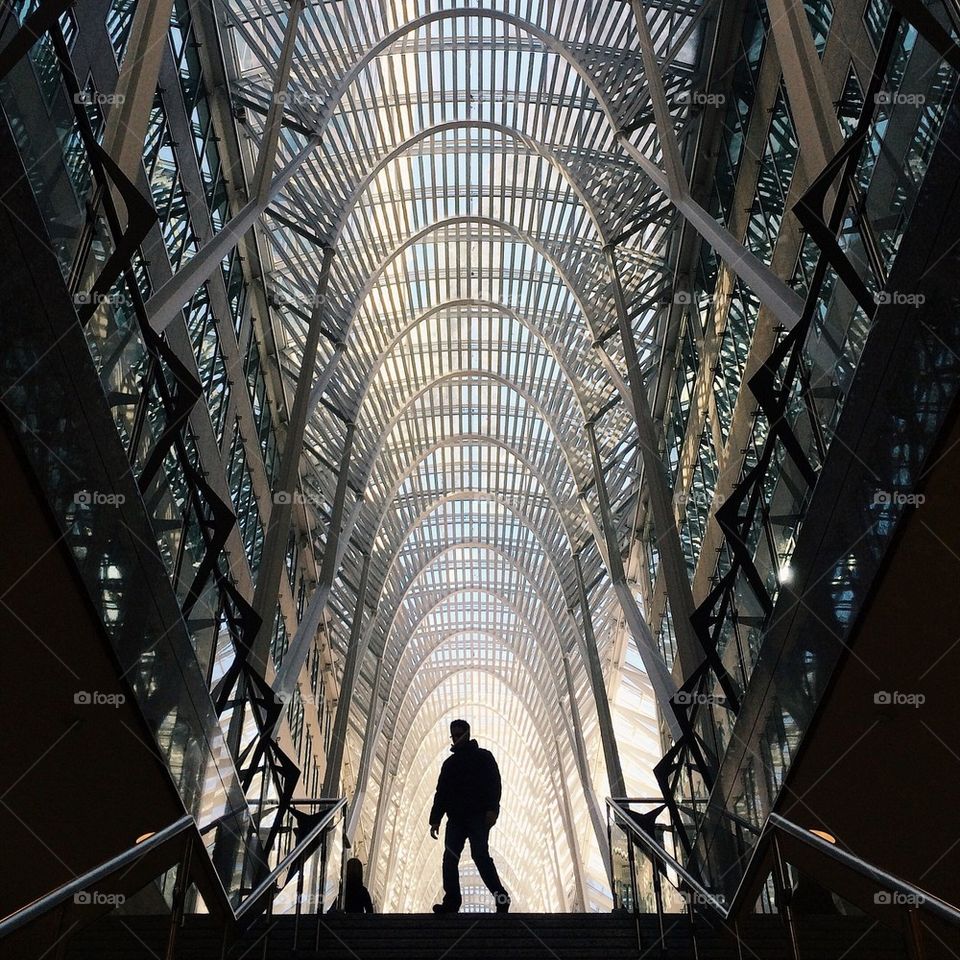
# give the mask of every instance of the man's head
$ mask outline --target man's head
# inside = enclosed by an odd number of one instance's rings
[[[456,719],[450,723],[450,731],[451,739],[455,745],[469,740],[470,734],[470,726],[467,721],[460,719]]]

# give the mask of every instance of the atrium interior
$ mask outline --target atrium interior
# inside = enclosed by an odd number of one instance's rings
[[[0,613],[6,652],[2,692],[0,955],[16,958],[414,957],[727,958],[960,958],[960,716],[955,707],[960,668],[960,285],[960,3],[952,0],[13,0],[0,9],[0,543]],[[506,918],[473,860],[475,836],[460,859],[461,916],[440,917],[450,836],[431,836],[431,806],[457,719],[500,768],[500,809],[482,830],[511,901]],[[376,916],[351,916],[347,863],[358,859]]]

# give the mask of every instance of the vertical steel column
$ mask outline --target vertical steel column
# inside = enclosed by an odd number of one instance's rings
[[[363,558],[360,582],[357,595],[344,669],[339,692],[330,749],[326,762],[321,797],[337,797],[343,756],[344,744],[360,649],[364,606],[371,558],[368,552]]]
[[[323,371],[317,379],[311,390],[308,405],[308,413],[312,414],[329,384],[347,347],[342,340],[335,344],[334,352]]]
[[[813,180],[824,168],[843,144],[843,137],[837,119],[822,63],[816,49],[806,12],[803,6],[780,0],[769,0],[768,7],[771,31],[776,49],[799,143],[799,157],[809,181]]]
[[[106,121],[103,146],[131,182],[137,183],[142,174],[143,150],[170,26],[173,0],[140,0],[135,6],[128,41],[115,90],[117,99],[110,108]]]
[[[612,878],[610,850],[605,841],[605,828],[604,819],[591,780],[583,734],[583,726],[571,670],[568,653],[564,652],[562,659],[568,695],[571,722],[574,736],[575,750],[575,761],[577,765],[592,825],[607,875]]]
[[[749,250],[690,196],[676,130],[669,112],[663,80],[641,0],[631,0],[643,67],[666,173],[631,142],[629,131],[617,130],[616,137],[621,146],[641,167],[691,226],[719,255],[726,265],[750,287],[779,323],[789,330],[798,322],[803,306],[802,300],[795,291]]]
[[[302,619],[295,636],[286,653],[274,683],[274,691],[282,698],[291,694],[305,662],[338,569],[340,532],[343,526],[345,501],[350,461],[356,424],[350,423],[347,427],[337,484],[325,548],[318,583],[311,600],[309,615]]]
[[[297,28],[306,0],[290,0],[281,51],[274,80],[270,105],[268,109],[257,163],[251,185],[252,196],[260,201],[269,198],[270,183],[275,165],[287,91],[295,46]]]
[[[588,900],[588,894],[583,865],[583,859],[577,834],[571,799],[561,756],[559,740],[554,741],[556,761],[557,776],[560,783],[564,814],[563,820],[571,855],[577,888],[577,895],[582,909],[586,911]]]
[[[347,824],[347,832],[351,842],[355,834],[366,793],[376,743],[386,716],[386,712],[380,701],[380,695],[384,666],[384,660],[382,655],[378,660],[372,687],[370,705],[366,717],[364,735],[353,800],[350,805]]]
[[[322,320],[324,313],[323,305],[333,251],[328,247],[324,252],[323,265],[316,289],[316,295],[307,331],[299,376],[282,452],[279,475],[275,486],[264,543],[262,558],[253,599],[254,610],[261,619],[261,625],[252,645],[251,658],[261,673],[265,676],[281,578],[284,574],[285,560],[294,501],[299,491],[299,467],[311,390],[313,386]]]
[[[218,232],[202,245],[193,258],[155,291],[145,305],[151,327],[158,333],[163,331],[180,309],[219,266],[221,260],[227,253],[254,224],[276,195],[296,172],[319,142],[319,137],[312,137],[284,169],[274,176],[283,110],[296,41],[297,26],[306,0],[291,0],[277,71],[274,77],[269,108],[248,202]]]
[[[573,557],[583,624],[583,644],[585,648],[587,665],[597,711],[601,737],[611,795],[616,798],[621,799],[626,797],[626,788],[619,754],[614,732],[611,712],[589,606],[579,555],[574,552]]]
[[[643,5],[639,0],[631,0],[637,29],[643,67],[663,161],[671,195],[680,197],[689,193],[689,186],[672,120]]]
[[[617,597],[660,706],[662,715],[675,739],[679,739],[682,733],[671,699],[676,691],[676,685],[659,651],[627,581],[607,494],[598,445],[593,424],[588,424],[586,428],[592,456],[601,516],[602,531],[606,546],[608,571]]]
[[[330,591],[329,586],[322,589],[318,583],[314,588],[309,601],[300,619],[291,647],[299,649],[305,637],[309,651],[309,642],[317,633]],[[343,522],[337,547],[336,570],[340,567],[355,525],[358,514],[363,501],[358,499]],[[280,689],[275,680],[275,689]],[[291,688],[286,693],[292,692]]]
[[[385,820],[385,805],[392,792],[397,772],[392,768],[394,741],[390,738],[387,744],[382,781],[377,802],[377,808],[367,867],[367,874],[370,886],[373,886],[378,866],[380,845],[381,846]]]
[[[655,532],[665,577],[671,612],[678,645],[678,657],[682,678],[688,677],[699,667],[704,655],[690,620],[695,608],[673,508],[671,488],[665,466],[659,452],[659,445],[647,396],[641,379],[639,360],[613,248],[608,247],[605,251],[611,273],[621,339],[627,364],[627,376],[636,417],[639,443]]]

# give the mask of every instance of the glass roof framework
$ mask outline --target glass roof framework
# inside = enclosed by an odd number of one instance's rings
[[[325,623],[335,650],[346,651],[364,554],[370,557],[363,640],[349,728],[346,775],[370,786],[358,822],[382,902],[391,909],[422,909],[437,893],[439,846],[425,838],[424,821],[452,715],[470,714],[477,735],[497,751],[511,800],[510,816],[495,833],[503,850],[520,851],[507,881],[528,909],[566,909],[576,883],[575,844],[592,844],[585,795],[577,775],[571,710],[579,709],[593,781],[605,787],[592,696],[580,651],[583,632],[572,553],[580,548],[601,654],[609,671],[622,622],[596,547],[598,512],[584,421],[593,418],[621,543],[628,538],[638,498],[635,429],[610,368],[627,375],[616,324],[612,255],[643,369],[656,365],[666,332],[662,299],[670,289],[669,248],[677,214],[620,144],[623,135],[657,165],[661,159],[631,5],[625,2],[502,0],[468,8],[434,0],[365,2],[307,3],[297,28],[276,169],[311,150],[264,215],[281,369],[295,385],[326,246],[335,250],[325,295],[320,366],[332,359],[336,339],[348,346],[307,425],[301,474],[316,506],[314,540],[322,551],[348,422],[356,423],[349,468],[353,526]],[[261,139],[287,20],[285,4],[222,0],[232,19],[237,79],[233,94],[248,106],[250,136]],[[678,135],[690,120],[680,94],[691,86],[698,49],[697,3],[646,3],[648,23]],[[626,748],[623,762],[636,772],[656,748],[656,723],[643,671],[629,659],[623,666],[630,705],[620,713],[655,746]],[[568,701],[563,653],[569,652],[575,705]]]

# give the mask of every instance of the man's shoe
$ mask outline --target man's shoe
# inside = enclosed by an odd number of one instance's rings
[[[507,893],[495,894],[496,910],[497,913],[506,913],[510,911],[511,899]]]
[[[459,908],[448,906],[440,903],[438,904],[434,904],[432,908],[433,912],[437,914],[450,913],[459,913]]]

